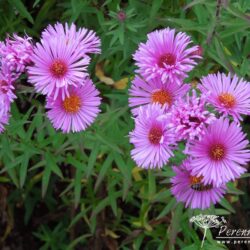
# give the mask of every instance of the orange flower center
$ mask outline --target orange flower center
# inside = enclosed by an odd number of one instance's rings
[[[162,131],[162,129],[158,127],[152,127],[149,132],[148,136],[149,140],[151,143],[157,145],[155,144],[159,144],[160,141],[163,134]]]
[[[70,113],[74,113],[78,112],[81,106],[81,99],[75,94],[74,94],[70,96],[65,98],[65,100],[63,102],[63,107],[66,112]]]
[[[190,176],[190,181],[191,185],[196,184],[201,182],[203,178],[201,175],[200,177],[194,176]]]
[[[219,144],[217,144],[213,145],[210,149],[210,157],[214,160],[219,161],[217,160],[222,160],[224,158],[225,154],[225,147],[223,145]]]
[[[221,103],[227,108],[232,108],[236,103],[235,97],[232,94],[228,93],[223,93],[219,95],[218,98],[220,102]]]
[[[153,92],[151,98],[153,103],[161,103],[159,104],[164,105],[166,103],[170,105],[172,104],[172,97],[169,92],[168,92],[165,90],[160,90]]]
[[[53,75],[54,76],[58,78],[63,77],[66,73],[68,69],[66,64],[61,60],[59,59],[55,59],[50,68],[50,70]]]
[[[170,65],[170,66],[175,64],[176,60],[176,58],[173,54],[169,53],[165,53],[167,54],[162,55],[159,60],[158,65],[162,68],[166,67],[164,65],[164,64],[169,65]]]
[[[196,176],[190,176],[190,184],[192,189],[196,191],[205,191],[209,190],[213,188],[213,185],[212,184],[204,185],[202,182],[203,176],[198,177]]]

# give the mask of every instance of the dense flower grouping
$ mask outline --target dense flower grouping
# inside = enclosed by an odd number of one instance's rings
[[[99,92],[93,84],[87,71],[87,67],[91,61],[90,54],[96,53],[100,53],[100,40],[93,31],[83,28],[77,29],[74,24],[70,25],[57,23],[53,26],[49,25],[42,33],[40,41],[34,45],[31,38],[27,36],[23,38],[15,34],[11,37],[7,37],[6,41],[0,43],[0,106],[0,132],[2,132],[10,117],[10,106],[16,97],[14,93],[16,82],[22,73],[27,73],[28,77],[28,82],[34,85],[36,91],[46,96],[46,108],[48,109],[47,116],[56,129],[61,129],[64,133],[77,132],[84,130],[94,121],[100,111],[99,109],[100,101]]]
[[[191,85],[183,82],[189,73],[201,59],[201,47],[192,45],[191,38],[186,34],[181,32],[177,33],[174,29],[167,28],[161,30],[157,30],[149,34],[146,43],[141,43],[133,56],[135,63],[138,68],[129,91],[129,102],[135,122],[135,127],[129,136],[134,148],[131,152],[132,157],[140,168],[161,168],[168,163],[180,143],[184,143],[186,158],[179,167],[173,165],[173,171],[175,175],[171,180],[172,186],[171,191],[178,201],[184,202],[188,207],[206,209],[220,200],[226,191],[226,183],[240,177],[246,170],[246,166],[250,159],[249,143],[240,125],[244,115],[250,115],[250,84],[234,75],[221,73],[207,75],[201,79],[199,84],[192,89]],[[28,77],[28,82],[35,86],[35,91],[46,96],[46,103],[47,115],[55,129],[60,129],[65,133],[83,131],[94,121],[100,111],[99,107],[101,101],[98,91],[89,76],[87,68],[91,60],[90,55],[100,53],[100,40],[93,31],[83,28],[78,29],[75,25],[57,23],[54,26],[50,25],[43,31],[39,42],[34,43],[29,36],[21,37],[14,33],[13,37],[8,36],[4,42],[0,42],[0,133],[4,131],[5,126],[9,120],[11,103],[16,99],[15,88],[19,77],[25,72]]]
[[[130,142],[135,146],[131,153],[132,157],[139,167],[148,169],[161,168],[169,162],[169,158],[174,155],[173,150],[178,148],[178,144],[184,143],[186,158],[179,167],[173,166],[174,176],[171,180],[172,186],[171,191],[178,201],[184,202],[187,207],[205,209],[218,202],[226,192],[226,183],[240,177],[246,170],[246,166],[250,159],[250,151],[247,147],[249,143],[240,125],[243,115],[250,115],[250,84],[234,75],[221,73],[207,75],[201,79],[197,87],[191,89],[191,85],[183,82],[187,75],[201,59],[200,46],[192,46],[190,37],[183,33],[178,33],[173,29],[167,28],[150,33],[146,42],[140,44],[134,55],[135,64],[139,67],[135,72],[139,74],[133,79],[129,94],[129,102],[135,122],[135,128],[130,134]]]

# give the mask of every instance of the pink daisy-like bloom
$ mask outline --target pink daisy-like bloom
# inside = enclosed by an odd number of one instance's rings
[[[85,34],[82,30],[79,34],[72,25],[70,29],[66,29],[66,31],[61,30],[62,27],[58,24],[54,30],[52,26],[47,29],[43,35],[41,42],[36,44],[32,58],[31,58],[34,64],[33,66],[28,67],[29,81],[34,84],[37,91],[49,96],[53,95],[53,98],[56,99],[60,91],[63,99],[69,95],[68,88],[71,86],[77,87],[84,84],[84,78],[88,77],[87,66],[90,61],[90,57],[85,54],[90,51],[95,51],[94,44],[91,48],[88,35],[85,38],[81,37]],[[84,46],[87,46],[85,51]]]
[[[5,125],[7,125],[9,121],[9,118],[10,114],[9,116],[10,106],[10,102],[6,96],[1,96],[0,94],[0,133],[2,133],[4,131],[5,127]]]
[[[180,32],[176,33],[175,29],[165,28],[167,29],[157,30],[148,34],[148,39],[145,43],[141,43],[138,49],[135,53],[133,57],[139,69],[136,71],[148,80],[159,76],[164,83],[169,81],[174,82],[180,85],[182,84],[182,80],[187,77],[187,72],[191,71],[197,63],[195,59],[202,58],[197,54],[198,46],[189,47],[192,41],[190,37],[184,33]]]
[[[210,74],[207,76],[202,78],[201,81],[202,84],[199,85],[199,89],[204,93],[210,92],[210,94],[207,99],[210,104],[214,106],[217,111],[225,115],[225,116],[230,115],[237,121],[242,119],[241,115],[250,115],[250,83],[238,78],[236,75],[229,75],[231,74],[226,75],[222,73],[218,73],[216,74]]]
[[[197,140],[190,142],[190,146],[188,152],[193,158],[191,163],[192,169],[192,174],[196,176],[204,176],[204,184],[212,184],[218,186],[229,181],[233,181],[247,170],[243,166],[247,164],[250,160],[250,151],[247,147],[249,142],[246,138],[246,135],[242,131],[241,127],[235,122],[230,123],[228,119],[220,118],[208,126],[205,130],[205,132],[200,141]]]
[[[3,97],[8,99],[7,100],[10,102],[14,102],[13,101],[16,97],[14,93],[13,94],[14,89],[12,75],[11,77],[11,72],[10,72],[8,67],[4,60],[2,58],[1,62],[0,79],[0,98],[2,99]]]
[[[173,155],[172,149],[175,144],[175,140],[173,132],[168,128],[168,122],[164,113],[164,108],[162,108],[160,104],[151,104],[144,106],[140,107],[138,115],[135,119],[135,129],[129,134],[130,138],[130,143],[132,143],[135,148],[131,152],[132,157],[139,167],[146,168],[161,168],[167,163],[169,158]]]
[[[14,33],[13,37],[8,36],[5,41],[1,43],[0,48],[0,56],[8,67],[10,72],[12,73],[12,77],[15,81],[20,75],[20,74],[24,72],[26,68],[31,62],[31,57],[33,53],[33,49],[32,40],[30,36],[21,37]]]
[[[54,26],[50,25],[42,32],[42,38],[45,39],[49,39],[52,37],[59,36],[63,39],[64,39],[70,44],[71,42],[76,43],[78,44],[78,48],[83,54],[83,55],[91,53],[100,54],[98,53],[101,53],[100,45],[101,47],[101,42],[99,38],[94,31],[83,28],[77,29],[76,25],[73,22],[69,27],[68,22],[64,25],[60,23],[56,23]]]
[[[176,100],[184,95],[188,92],[190,88],[190,84],[186,84],[178,85],[177,83],[173,83],[169,82],[163,83],[160,78],[150,79],[152,80],[147,81],[137,75],[132,82],[132,85],[129,91],[130,96],[129,101],[129,106],[133,108],[132,111],[133,115],[138,115],[139,106],[148,104],[157,103],[164,105],[168,110]]]
[[[214,114],[209,112],[205,109],[206,105],[206,98],[203,94],[201,97],[197,97],[196,91],[194,89],[191,97],[188,93],[185,98],[181,98],[175,102],[175,103],[172,107],[170,115],[171,117],[171,125],[175,130],[176,136],[178,140],[186,140],[188,141],[196,139],[200,139],[204,133],[204,129],[216,119]]]
[[[99,96],[99,91],[95,87],[90,79],[86,79],[84,85],[79,87],[75,87],[71,86],[69,89],[69,94],[64,100],[60,94],[55,101],[52,97],[48,97],[46,106],[49,110],[47,113],[49,119],[52,123],[55,129],[61,129],[64,133],[84,131],[90,124],[92,124],[100,111],[99,107],[101,98]]]
[[[180,167],[172,167],[176,175],[171,178],[172,187],[171,190],[172,194],[175,196],[177,201],[185,203],[185,207],[189,207],[192,209],[205,209],[210,208],[211,204],[215,204],[221,200],[226,191],[225,183],[218,187],[216,187],[212,184],[204,184],[202,175],[199,177],[191,174],[190,167],[191,159],[185,159]]]

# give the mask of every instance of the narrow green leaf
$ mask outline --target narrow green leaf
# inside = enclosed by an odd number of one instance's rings
[[[61,170],[61,169],[57,166],[56,161],[55,155],[54,157],[51,153],[47,152],[46,153],[45,155],[46,167],[49,167],[51,170],[53,172],[60,177],[63,178],[63,176]]]
[[[163,0],[154,0],[152,4],[149,18],[149,22],[147,23],[151,24],[156,15],[160,8],[163,2]]]
[[[235,210],[228,201],[224,198],[223,197],[219,203],[225,208],[229,211],[233,213],[235,213]]]
[[[82,185],[81,184],[81,180],[83,175],[83,171],[82,171],[78,169],[76,169],[76,172],[74,180],[74,201],[75,209],[78,205],[80,200],[81,194],[81,189]]]
[[[92,174],[93,170],[94,167],[96,162],[99,150],[99,145],[100,145],[99,143],[95,143],[92,151],[91,152],[88,162],[87,168],[86,171],[86,175],[88,179],[91,174]]]
[[[160,219],[166,215],[173,209],[176,204],[176,202],[175,198],[172,198],[168,203],[164,209],[162,211],[157,218],[158,219]]]
[[[29,22],[33,24],[34,22],[33,18],[32,17],[21,0],[8,0],[11,5],[15,8],[16,8],[18,12],[19,12],[22,17],[26,18]]]
[[[97,181],[96,181],[94,189],[96,191],[104,178],[108,170],[112,163],[113,159],[113,158],[112,154],[109,154],[101,167],[101,169],[98,175]]]
[[[148,196],[149,200],[151,200],[155,194],[156,190],[156,185],[155,178],[154,174],[152,170],[149,170],[148,173]]]
[[[44,197],[47,191],[48,186],[51,174],[51,170],[49,166],[46,166],[43,173],[42,182],[42,197]]]
[[[27,174],[28,165],[30,156],[28,152],[30,151],[26,151],[23,156],[22,158],[23,158],[19,172],[20,178],[20,187],[22,188],[25,182]]]

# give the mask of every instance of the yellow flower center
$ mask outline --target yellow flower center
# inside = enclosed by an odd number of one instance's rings
[[[151,99],[153,103],[160,103],[162,105],[166,104],[171,105],[172,103],[172,97],[170,93],[168,91],[164,90],[159,90],[152,93]]]
[[[65,100],[63,102],[63,107],[66,112],[70,113],[74,113],[78,112],[81,106],[81,101],[80,97],[75,94],[74,94],[70,96],[65,98]]]
[[[223,93],[219,95],[218,98],[221,104],[223,104],[226,108],[230,108],[234,107],[236,103],[236,99],[235,98],[232,94],[228,93]]]
[[[210,157],[214,160],[219,161],[217,160],[222,160],[224,158],[225,154],[225,147],[223,145],[219,144],[217,144],[213,145],[210,149]]]
[[[53,75],[54,76],[58,78],[62,77],[66,74],[68,69],[66,64],[61,60],[60,59],[56,59],[51,65],[50,70]]]

